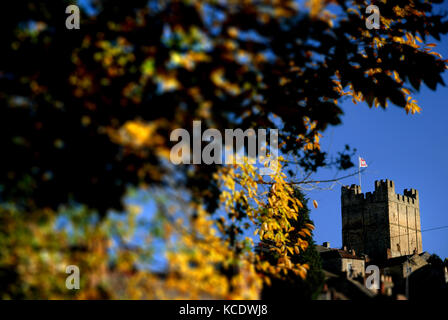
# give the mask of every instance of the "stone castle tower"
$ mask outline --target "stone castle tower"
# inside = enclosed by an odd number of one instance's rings
[[[422,252],[422,243],[418,191],[414,189],[404,190],[404,195],[395,194],[394,181],[387,180],[375,181],[375,192],[367,192],[364,196],[359,185],[343,186],[341,192],[343,246],[354,250],[358,253],[365,253],[371,258],[381,260],[409,254]]]

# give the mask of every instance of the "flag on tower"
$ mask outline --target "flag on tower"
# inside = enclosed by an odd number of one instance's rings
[[[367,165],[366,160],[360,157],[359,158],[359,168],[363,168],[367,167]]]

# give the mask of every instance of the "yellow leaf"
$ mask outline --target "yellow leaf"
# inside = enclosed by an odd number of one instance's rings
[[[316,200],[313,200],[313,204],[314,208],[318,208],[318,204]]]
[[[309,230],[305,228],[300,231],[303,231],[306,235],[310,236],[311,234]]]
[[[308,229],[313,230],[314,230],[315,227],[313,227],[315,226],[309,223],[306,223],[305,225]]]
[[[269,277],[265,277],[265,280],[268,286],[272,285],[271,284],[271,281]]]
[[[439,53],[435,52],[430,52],[428,53],[439,57],[439,58],[443,58],[442,57]]]
[[[396,81],[400,81],[400,79],[397,72],[395,70],[394,73],[393,71],[394,77]]]

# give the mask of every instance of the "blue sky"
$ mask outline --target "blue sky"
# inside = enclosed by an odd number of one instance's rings
[[[358,149],[357,153],[367,160],[368,166],[367,170],[362,176],[362,192],[374,191],[374,180],[387,179],[394,180],[396,193],[403,194],[403,189],[412,188],[419,190],[421,224],[422,230],[448,225],[448,137],[448,88],[439,86],[435,92],[425,87],[419,93],[414,95],[422,109],[421,114],[407,115],[403,109],[390,105],[386,110],[373,108],[369,109],[364,102],[356,105],[349,101],[342,104],[345,114],[342,119],[343,124],[326,130],[322,143],[323,150],[329,150],[334,153],[343,148],[345,144]],[[340,187],[339,183],[331,190],[309,192],[308,197],[318,201],[319,207],[312,210],[311,217],[316,224],[315,241],[319,244],[328,240],[332,247],[342,247]],[[442,259],[448,256],[448,227],[440,230],[422,232],[423,250],[439,255]],[[444,58],[448,58],[448,36],[445,36],[435,51],[441,53]],[[335,171],[324,170],[317,177],[322,178],[334,178]],[[340,181],[344,184],[359,184],[358,175]],[[448,85],[448,72],[444,73],[443,79]],[[340,176],[346,175],[343,171]]]

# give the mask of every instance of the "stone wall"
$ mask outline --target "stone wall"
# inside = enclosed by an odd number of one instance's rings
[[[414,195],[410,196],[407,190],[405,190],[405,195],[396,194],[394,198],[389,199],[390,230],[391,244],[391,257],[413,254],[414,252],[419,253],[423,252],[422,245],[419,204],[418,199],[418,194],[416,190],[411,189]]]
[[[343,258],[342,261],[342,272],[346,272],[348,276],[348,265],[351,264],[352,266],[352,274],[351,278],[364,277],[365,275],[365,264],[364,260],[359,259],[355,259]]]

